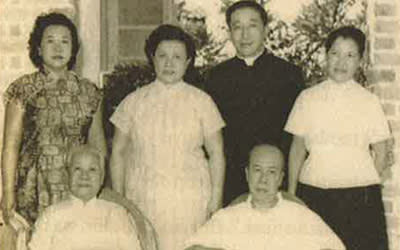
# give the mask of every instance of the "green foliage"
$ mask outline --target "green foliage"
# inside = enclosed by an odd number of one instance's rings
[[[324,41],[329,33],[334,29],[346,25],[353,25],[366,31],[366,14],[367,4],[366,0],[315,0],[300,11],[296,19],[293,23],[287,23],[280,19],[273,13],[268,13],[269,17],[268,28],[269,32],[266,39],[266,46],[270,51],[276,55],[284,58],[302,68],[308,85],[312,85],[320,81],[325,77],[323,68],[324,60]],[[227,58],[222,52],[228,41],[228,37],[224,40],[220,41],[216,41],[204,25],[203,27],[197,26],[197,30],[202,30],[201,37],[187,28],[188,32],[201,41],[198,47],[198,60],[200,65],[213,65]],[[359,82],[366,84],[365,72],[369,64],[368,60],[362,66],[357,77]],[[226,8],[238,0],[220,0],[222,4],[219,14],[224,15]],[[356,15],[350,15],[354,8],[357,4],[361,4]],[[270,0],[258,1],[256,1],[267,7]],[[185,3],[181,3],[180,9],[182,12]],[[199,13],[194,15],[198,18],[202,18]],[[220,32],[226,32],[225,26]],[[214,18],[205,16],[204,18]]]

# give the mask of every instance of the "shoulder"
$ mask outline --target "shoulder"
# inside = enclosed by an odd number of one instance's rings
[[[81,76],[73,72],[71,72],[71,75],[75,77],[79,82],[80,87],[85,89],[89,94],[98,95],[102,95],[102,90],[93,82],[87,78]]]
[[[141,100],[150,94],[151,94],[153,87],[153,83],[151,83],[144,86],[138,88],[126,95],[121,102],[122,103],[124,103],[124,105],[129,105],[127,106],[135,105],[135,103],[140,103],[140,99]]]
[[[320,98],[325,96],[329,90],[327,86],[327,82],[325,81],[322,82],[315,85],[302,90],[300,93],[299,98],[306,100],[311,99]]]
[[[51,220],[57,218],[64,218],[68,217],[67,213],[71,211],[71,209],[73,206],[73,204],[70,199],[68,199],[51,205],[44,210],[40,216],[41,219],[44,220]]]
[[[283,199],[281,202],[280,206],[280,210],[282,214],[282,216],[285,216],[291,218],[296,218],[296,222],[302,223],[300,222],[302,221],[308,221],[309,223],[313,223],[320,220],[319,216],[305,205],[302,205],[294,201]]]
[[[227,74],[231,75],[233,71],[238,65],[238,58],[234,57],[229,59],[228,59],[216,65],[209,70],[209,77],[215,77],[222,76]]]
[[[284,75],[289,74],[286,76],[293,76],[290,74],[301,75],[301,71],[300,67],[296,66],[295,64],[291,63],[284,59],[280,57],[278,57],[272,54],[265,54],[261,56],[263,56],[265,60],[264,61],[266,62],[277,71],[287,73]]]
[[[380,102],[378,96],[359,84],[357,84],[355,90],[358,95],[359,96],[367,101],[369,101],[373,103],[378,103]]]
[[[248,213],[251,209],[249,208],[249,204],[246,202],[243,202],[232,205],[230,205],[217,211],[214,215],[216,218],[225,220],[230,221],[240,216],[243,216]]]
[[[32,73],[23,75],[15,80],[8,86],[7,91],[7,92],[20,91],[32,92],[38,82],[41,73],[37,71],[37,72]]]
[[[211,100],[211,98],[206,92],[202,90],[197,87],[194,86],[187,83],[184,84],[184,89],[185,93],[192,97],[198,99],[196,100],[205,101],[207,102]]]
[[[40,75],[40,72],[38,71],[34,72],[28,74],[25,74],[19,77],[11,83],[11,85],[22,84],[30,83]]]

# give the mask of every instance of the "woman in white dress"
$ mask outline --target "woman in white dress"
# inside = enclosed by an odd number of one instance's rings
[[[115,126],[115,134],[113,140],[113,150],[111,158],[111,175],[113,188],[137,204],[152,223],[158,235],[160,250],[172,250],[181,249],[185,240],[192,235],[199,226],[203,224],[209,215],[221,207],[222,192],[225,168],[222,133],[221,131],[225,124],[215,104],[206,93],[186,83],[189,72],[194,68],[195,48],[192,38],[178,27],[170,25],[161,25],[151,33],[146,41],[145,50],[148,59],[156,74],[156,80],[128,95],[119,105],[110,120]]]

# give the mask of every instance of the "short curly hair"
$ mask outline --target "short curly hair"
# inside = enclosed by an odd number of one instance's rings
[[[325,48],[327,53],[331,48],[333,44],[337,39],[341,37],[345,39],[352,39],[356,44],[358,48],[359,56],[362,57],[364,53],[365,49],[366,37],[364,33],[359,29],[353,26],[344,26],[334,30],[330,33],[329,34],[325,42]]]
[[[28,42],[29,56],[34,66],[40,69],[43,69],[43,59],[39,52],[41,42],[43,34],[46,28],[52,25],[60,25],[64,26],[69,29],[71,34],[72,40],[72,46],[71,57],[67,64],[68,69],[71,70],[74,66],[76,62],[76,58],[80,47],[78,35],[76,27],[72,21],[67,17],[64,14],[53,12],[52,13],[44,14],[37,17],[32,31]]]
[[[165,25],[161,25],[151,32],[151,33],[146,40],[145,45],[145,53],[147,57],[149,63],[154,71],[154,66],[153,57],[159,45],[162,41],[179,41],[185,44],[186,51],[187,55],[187,58],[191,59],[185,74],[183,78],[187,82],[191,82],[191,78],[194,70],[194,63],[196,54],[196,50],[194,41],[192,37],[182,29],[176,26],[168,24],[163,24]]]

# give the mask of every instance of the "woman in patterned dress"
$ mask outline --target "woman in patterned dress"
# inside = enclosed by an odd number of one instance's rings
[[[5,127],[2,156],[2,177],[3,193],[1,202],[4,220],[7,224],[14,209],[24,217],[28,222],[33,223],[44,208],[65,198],[68,194],[67,179],[65,164],[65,153],[69,147],[87,142],[96,146],[101,150],[105,151],[105,143],[101,120],[100,104],[102,95],[99,89],[90,81],[79,76],[72,71],[79,48],[79,43],[76,27],[65,15],[57,13],[51,13],[37,17],[29,42],[29,53],[31,61],[38,68],[37,72],[24,75],[12,83],[7,90],[4,97],[6,106]]]
[[[110,119],[116,128],[113,143],[113,150],[111,160],[111,174],[113,188],[137,204],[153,225],[158,236],[160,250],[170,250],[183,249],[183,244],[206,219],[209,214],[215,212],[221,205],[225,165],[221,128],[225,125],[215,104],[206,93],[186,83],[194,64],[195,48],[192,38],[179,28],[171,25],[162,25],[151,33],[146,42],[145,51],[151,66],[155,69],[156,80],[128,95],[120,104]],[[203,145],[209,157],[205,157]]]

